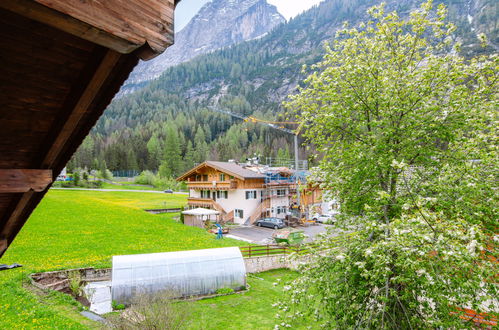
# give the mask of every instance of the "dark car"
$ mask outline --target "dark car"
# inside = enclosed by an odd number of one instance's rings
[[[266,227],[276,229],[280,229],[285,227],[285,224],[283,219],[275,218],[273,217],[269,217],[271,218],[263,218],[256,221],[256,225],[260,227]]]
[[[165,190],[164,189],[164,193],[173,193],[173,190],[169,189]]]

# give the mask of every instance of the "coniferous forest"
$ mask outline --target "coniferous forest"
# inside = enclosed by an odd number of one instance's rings
[[[148,83],[141,89],[133,93],[122,95],[113,101],[68,165],[70,170],[76,168],[120,170],[157,171],[164,177],[175,177],[196,164],[208,159],[225,161],[229,159],[242,160],[255,154],[265,157],[289,157],[293,152],[293,139],[291,135],[258,123],[249,123],[222,113],[211,110],[210,106],[229,111],[244,117],[249,115],[266,120],[289,121],[281,106],[287,95],[296,93],[300,81],[314,69],[310,66],[319,61],[323,54],[324,42],[330,41],[347,20],[353,25],[366,18],[366,9],[373,5],[374,1],[364,0],[328,0],[279,26],[262,38],[245,42],[195,58],[190,61],[167,69],[160,78]],[[494,51],[499,28],[496,17],[489,14],[497,11],[498,4],[493,1],[479,1],[481,6],[489,10],[476,10],[472,25],[467,17],[472,9],[467,7],[464,1],[443,1],[449,8],[449,17],[458,27],[457,34],[463,41],[462,53],[467,56]],[[387,8],[406,14],[418,5],[420,0],[388,1]],[[480,48],[476,30],[486,33],[491,44],[486,48]],[[302,145],[300,149],[300,158],[307,158],[307,148]]]

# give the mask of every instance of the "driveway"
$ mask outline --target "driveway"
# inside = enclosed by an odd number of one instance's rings
[[[229,233],[226,237],[231,237],[236,239],[240,239],[246,241],[257,244],[273,244],[274,242],[272,238],[272,235],[275,230],[270,228],[251,226],[243,226],[235,228],[231,228]],[[305,240],[306,243],[313,241],[316,235],[320,233],[325,232],[329,226],[321,224],[316,224],[308,226],[295,228],[305,231],[303,232],[308,236]]]

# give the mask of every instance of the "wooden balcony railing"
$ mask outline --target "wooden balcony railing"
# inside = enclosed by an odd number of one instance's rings
[[[196,206],[202,206],[211,208],[220,212],[221,219],[225,222],[233,220],[234,216],[234,212],[232,211],[228,213],[225,210],[222,206],[212,199],[208,198],[190,197],[187,200],[189,205]]]
[[[228,181],[188,181],[186,182],[190,190],[191,189],[207,189],[228,190],[237,189],[237,181],[235,180],[232,180]]]

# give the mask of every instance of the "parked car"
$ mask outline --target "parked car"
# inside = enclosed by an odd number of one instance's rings
[[[333,215],[329,214],[323,214],[319,215],[315,215],[313,218],[313,220],[319,223],[331,224],[335,222],[336,220]]]
[[[169,189],[165,190],[164,189],[164,193],[173,193],[173,190]]]
[[[283,219],[282,219],[271,217],[267,218],[263,218],[256,221],[256,225],[260,227],[266,227],[276,229],[280,229],[285,227],[285,224]]]

